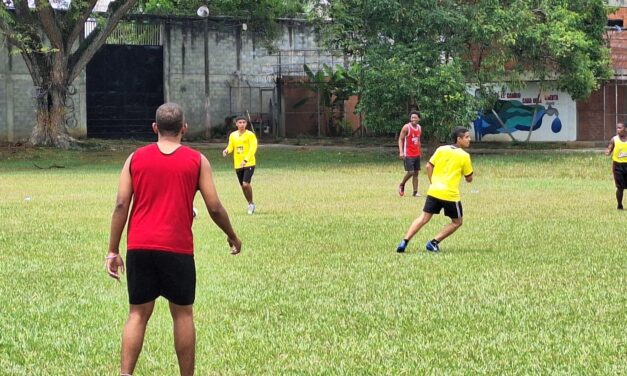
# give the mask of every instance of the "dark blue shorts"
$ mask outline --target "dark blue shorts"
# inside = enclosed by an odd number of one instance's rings
[[[148,303],[162,296],[172,303],[179,305],[192,305],[195,299],[196,275],[195,264],[193,255],[179,254],[171,252],[147,250],[129,250],[126,257],[126,265],[127,285],[129,297],[129,303],[134,305]]]

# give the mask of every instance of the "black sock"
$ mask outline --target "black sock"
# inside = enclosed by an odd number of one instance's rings
[[[439,241],[435,239],[432,239],[431,242],[436,245],[440,244],[439,243]]]
[[[418,192],[419,191],[413,191],[413,195],[416,196]]]
[[[617,188],[616,193],[616,197],[618,205],[618,208],[623,208],[623,203],[622,205],[623,197],[623,189],[619,188]]]
[[[404,239],[402,240],[406,242],[404,243],[408,243],[409,241],[409,239]]]

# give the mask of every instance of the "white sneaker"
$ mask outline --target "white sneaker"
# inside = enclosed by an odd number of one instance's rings
[[[254,213],[256,208],[254,203],[252,203],[248,205],[248,214],[251,215]]]

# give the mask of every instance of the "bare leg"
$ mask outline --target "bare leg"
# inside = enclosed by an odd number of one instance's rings
[[[413,187],[413,191],[416,192],[418,191],[418,171],[414,171],[413,173],[412,180]]]
[[[402,186],[404,186],[407,181],[414,175],[414,171],[408,171],[404,176],[400,184]]]
[[[453,233],[460,227],[462,226],[463,222],[463,218],[462,217],[458,218],[452,219],[451,223],[447,224],[435,237],[434,239],[440,242]]]
[[[170,310],[173,320],[174,342],[176,352],[179,364],[180,372],[181,376],[190,376],[194,374],[195,360],[195,328],[193,318],[193,305],[187,305],[183,306],[170,303]]]
[[[131,304],[129,308],[129,315],[123,331],[121,350],[121,365],[120,374],[133,374],[137,361],[142,349],[146,327],[154,308],[155,300],[144,304],[136,305]]]
[[[252,186],[249,184],[251,183],[243,182],[241,187],[244,195],[249,204],[253,203],[253,195]]]
[[[405,239],[409,241],[423,226],[429,222],[433,215],[434,214],[428,213],[423,211],[421,215],[413,221],[409,228],[408,229],[404,238]]]

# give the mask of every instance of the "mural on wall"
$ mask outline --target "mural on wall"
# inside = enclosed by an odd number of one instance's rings
[[[528,88],[518,91],[507,92],[503,90],[492,111],[479,112],[476,120],[471,123],[475,140],[479,141],[487,137],[486,141],[496,140],[501,141],[511,140],[507,134],[509,131],[516,140],[525,140],[529,131],[533,132],[532,141],[570,141],[576,139],[576,107],[575,103],[568,94],[559,92],[548,92],[538,98],[537,91],[537,85],[530,84]]]
[[[509,128],[510,133],[518,131],[535,131],[541,127],[545,116],[549,117],[553,117],[550,128],[553,133],[559,133],[562,129],[562,124],[559,116],[559,112],[550,102],[546,105],[525,105],[521,102],[517,100],[504,100],[500,99],[495,103],[494,110],[497,116],[493,112],[479,113],[477,119],[473,122],[473,126],[476,140],[481,140],[484,135],[491,134],[507,133]],[[535,110],[535,117],[532,121]]]

